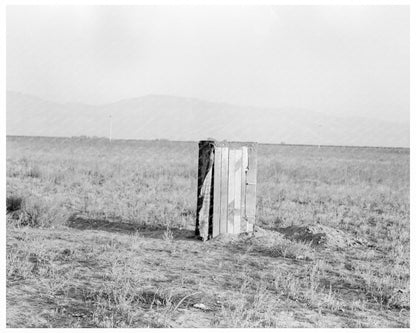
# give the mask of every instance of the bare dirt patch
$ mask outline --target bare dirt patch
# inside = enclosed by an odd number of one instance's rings
[[[328,226],[317,224],[312,225],[296,226],[291,226],[283,228],[279,228],[276,230],[287,238],[294,241],[310,244],[312,246],[322,246],[339,249],[343,249],[355,246],[371,246],[368,241],[361,238],[356,238],[343,231]]]

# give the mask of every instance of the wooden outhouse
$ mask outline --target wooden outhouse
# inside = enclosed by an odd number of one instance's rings
[[[244,232],[252,232],[255,221],[256,203],[257,159],[257,143],[249,142],[219,142],[212,140],[199,141],[198,186],[196,226],[195,234],[205,240],[215,237],[221,234],[238,234]]]

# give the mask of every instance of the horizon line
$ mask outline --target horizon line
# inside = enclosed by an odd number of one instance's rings
[[[96,140],[106,140],[110,144],[115,141],[158,141],[169,142],[192,143],[197,143],[200,141],[204,141],[208,140],[207,138],[198,140],[175,140],[163,138],[147,139],[128,139],[112,138],[111,140],[107,137],[105,137],[82,135],[67,137],[69,136],[44,136],[24,135],[20,135],[6,134],[6,140],[8,137],[23,138],[29,138],[60,139],[73,139]],[[281,142],[282,143],[272,143],[258,142],[252,141],[260,145],[267,145],[290,146],[295,146],[318,147],[316,148],[325,147],[352,148],[361,148],[366,149],[370,148],[377,149],[406,149],[410,151],[410,147],[400,146],[361,146],[349,145],[313,144],[301,144]],[[241,142],[239,141],[218,140],[218,141],[235,142]]]

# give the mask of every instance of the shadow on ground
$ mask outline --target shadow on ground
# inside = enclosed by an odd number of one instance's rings
[[[148,238],[163,239],[167,230],[166,228],[144,226],[136,224],[116,221],[112,221],[104,219],[94,219],[81,216],[74,214],[67,221],[66,225],[69,227],[80,230],[96,230],[124,234],[133,234],[138,233],[142,236]],[[194,241],[199,241],[195,236],[194,230],[175,228],[170,228],[170,231],[174,239]]]

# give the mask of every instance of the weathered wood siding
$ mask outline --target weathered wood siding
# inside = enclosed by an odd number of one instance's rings
[[[229,151],[228,147],[221,147],[222,153],[221,177],[220,184],[221,182],[220,201],[220,233],[222,234],[227,233],[228,209],[228,176],[229,166],[228,168]]]
[[[246,208],[247,228],[247,232],[252,232],[255,223],[256,205],[256,194],[257,172],[257,155],[253,147],[249,147],[248,152],[248,165],[246,181]]]
[[[196,234],[205,240],[225,233],[237,234],[241,232],[252,232],[255,221],[257,168],[256,144],[233,143],[209,141],[200,141],[199,147],[198,193],[197,220]]]
[[[213,220],[212,236],[215,237],[220,234],[220,227],[221,205],[221,179],[222,157],[222,147],[215,147],[214,162],[214,198],[213,216],[212,220]]]

